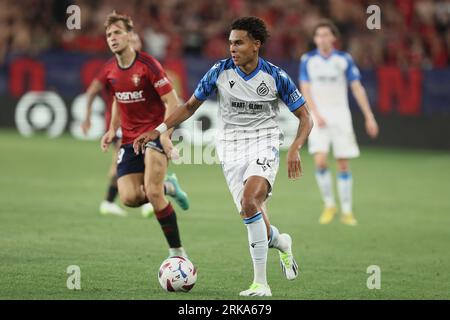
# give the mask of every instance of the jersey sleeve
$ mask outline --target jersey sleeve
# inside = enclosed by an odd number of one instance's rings
[[[198,100],[203,101],[207,99],[214,91],[217,87],[216,83],[220,73],[223,68],[222,66],[222,62],[217,62],[203,77],[198,84],[196,89],[194,95]]]
[[[353,59],[350,54],[346,54],[345,57],[347,61],[346,76],[348,82],[351,82],[355,80],[359,80],[361,79],[361,75],[359,70],[355,63],[354,63]]]
[[[172,85],[168,78],[166,73],[160,63],[156,59],[152,59],[151,64],[147,64],[147,68],[149,76],[150,81],[152,85],[157,92],[160,97],[168,93],[173,90]]]
[[[108,70],[109,72],[108,64],[104,64],[95,78],[97,80],[105,87],[108,85],[107,78]]]
[[[309,75],[307,69],[308,57],[305,53],[301,58],[299,65],[299,82],[305,81],[303,82],[309,82],[310,80]]]
[[[295,111],[303,105],[304,105],[306,101],[292,80],[287,74],[287,73],[280,69],[276,75],[276,82],[278,94],[281,100],[284,102],[291,112]]]

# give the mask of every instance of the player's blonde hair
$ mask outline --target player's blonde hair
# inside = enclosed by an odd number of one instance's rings
[[[105,30],[111,26],[111,25],[116,23],[120,21],[122,21],[124,24],[127,32],[129,32],[133,30],[133,22],[130,16],[122,14],[118,14],[115,10],[113,12],[108,15],[106,19],[104,24]]]

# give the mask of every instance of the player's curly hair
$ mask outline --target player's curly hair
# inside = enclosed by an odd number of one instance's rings
[[[113,12],[108,15],[105,21],[104,25],[105,29],[109,28],[111,25],[117,22],[122,21],[124,24],[127,32],[129,32],[133,30],[133,22],[130,16],[122,14],[118,14],[115,10]]]
[[[269,36],[266,26],[263,20],[257,17],[251,17],[246,17],[240,18],[234,21],[231,26],[231,30],[242,30],[247,31],[249,36],[256,40],[259,40],[263,45]]]
[[[339,31],[336,25],[331,20],[327,19],[321,19],[314,27],[312,35],[315,36],[318,29],[322,27],[326,27],[329,28],[329,29],[336,38],[338,38],[340,35]]]

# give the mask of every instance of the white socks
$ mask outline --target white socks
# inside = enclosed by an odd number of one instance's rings
[[[340,200],[341,206],[341,210],[343,214],[348,214],[352,212],[352,174],[349,172],[340,172],[337,176],[337,182],[338,192]],[[330,171],[327,169],[317,169],[315,175],[318,186],[324,202],[326,207],[336,207],[334,196],[332,179]]]
[[[283,252],[284,252],[289,249],[289,245],[284,239],[284,238],[279,237],[279,230],[274,225],[270,225],[270,238],[268,244],[269,248],[275,248]]]
[[[330,171],[327,169],[317,169],[315,175],[318,186],[324,202],[327,208],[336,206],[334,197],[332,177]]]
[[[244,218],[243,221],[247,227],[248,233],[248,237],[250,253],[253,261],[254,271],[254,278],[253,282],[256,283],[267,285],[266,268],[268,245],[266,226],[261,212],[257,212],[255,215],[249,218]]]
[[[341,205],[341,209],[343,214],[348,214],[352,213],[352,174],[349,172],[340,172],[338,175],[337,179],[337,183],[338,189]]]

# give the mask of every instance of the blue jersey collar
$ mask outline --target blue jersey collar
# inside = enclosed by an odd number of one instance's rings
[[[237,66],[235,66],[235,69],[238,74],[246,81],[250,80],[251,79],[258,73],[261,68],[262,64],[262,62],[261,58],[258,58],[258,64],[255,70],[253,70],[250,74],[246,74]]]

